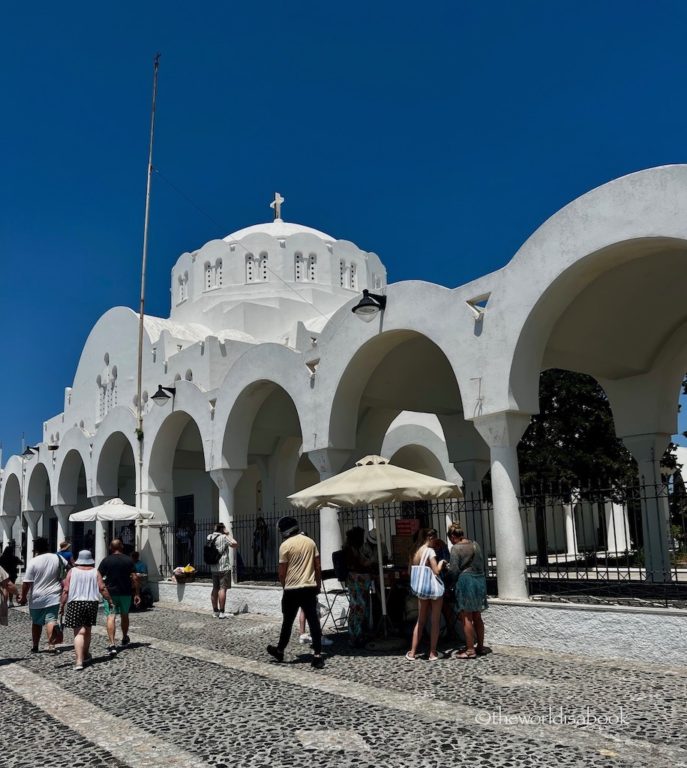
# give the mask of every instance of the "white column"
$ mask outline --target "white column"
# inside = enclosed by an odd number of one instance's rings
[[[0,515],[0,523],[2,526],[2,546],[3,550],[8,545],[9,541],[13,538],[12,533],[15,522],[17,518],[17,515]]]
[[[660,460],[670,440],[670,435],[659,433],[623,436],[622,440],[637,462],[638,466],[640,482],[642,486],[641,500],[644,560],[646,571],[646,580],[652,582],[671,582],[671,571],[669,549],[669,511],[667,493],[667,486],[662,480],[660,469]]]
[[[224,524],[229,530],[232,536],[234,530],[233,525],[234,521],[235,503],[234,492],[237,485],[243,474],[244,469],[215,469],[210,471],[210,476],[217,486],[219,491],[219,522]],[[236,563],[235,550],[231,549],[231,561],[232,579],[236,582]]]
[[[27,522],[27,548],[26,565],[33,556],[34,541],[38,536],[38,524],[43,514],[43,511],[31,510],[24,510],[23,514]]]
[[[577,552],[577,536],[575,518],[575,510],[576,502],[572,499],[571,502],[562,505],[564,510],[565,528],[566,551],[569,556],[574,556]]]
[[[70,504],[54,504],[53,508],[55,512],[57,520],[57,537],[58,543],[68,537],[69,525],[69,516],[76,505]]]
[[[490,464],[488,460],[471,459],[452,462],[455,468],[461,476],[464,486],[464,502],[466,519],[461,521],[467,528],[467,535],[477,541],[486,557],[490,550],[489,531],[485,530],[483,514],[483,502],[482,481],[489,469]]]
[[[622,553],[629,548],[629,532],[625,507],[612,501],[607,501],[605,505],[607,540],[607,547],[608,551],[613,552]]]
[[[517,412],[504,412],[476,418],[473,423],[489,447],[491,459],[491,480],[493,501],[498,590],[499,598],[521,600],[527,600],[526,565],[523,529],[519,509],[519,472],[517,454],[517,445],[530,421],[530,415]]]
[[[341,549],[343,544],[341,528],[338,521],[338,513],[335,507],[321,507],[320,512],[320,553],[322,569],[328,570],[333,568],[332,553]],[[320,482],[337,474],[344,465],[351,453],[349,450],[329,449],[319,449],[308,452],[308,456],[319,473]]]
[[[109,548],[109,543],[107,539],[107,527],[105,522],[97,520],[95,522],[95,551],[94,556],[96,567],[107,556]],[[99,506],[114,497],[97,495],[89,497],[90,504],[94,507]]]

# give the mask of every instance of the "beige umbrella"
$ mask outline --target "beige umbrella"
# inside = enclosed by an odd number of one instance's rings
[[[404,469],[391,464],[384,457],[371,455],[360,459],[353,468],[287,497],[294,506],[308,508],[331,505],[346,507],[374,505],[375,525],[378,531],[377,544],[382,611],[386,627],[386,599],[384,589],[381,540],[378,516],[378,505],[386,502],[446,498],[460,498],[462,494],[458,487],[453,483]]]

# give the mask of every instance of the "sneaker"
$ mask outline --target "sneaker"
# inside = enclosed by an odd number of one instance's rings
[[[74,669],[74,671],[82,671],[84,668],[83,664],[75,664]]]
[[[304,633],[300,635],[299,636],[298,640],[300,644],[309,644],[313,641],[311,637],[308,633]]]
[[[284,657],[284,653],[277,648],[277,647],[272,645],[268,645],[266,649],[269,654],[278,662],[283,662]]]
[[[217,618],[221,620],[226,619],[227,617],[223,611],[221,611],[217,614]]]
[[[322,646],[328,647],[333,645],[333,641],[329,638],[324,636],[321,638],[321,642]]]
[[[123,636],[121,643],[122,646],[128,646],[130,643],[130,639],[128,635],[124,635],[126,636]]]
[[[117,655],[117,649],[115,645],[112,645],[108,646],[107,651],[110,657],[113,657]]]
[[[218,611],[213,611],[213,614],[215,618],[219,619],[220,617],[220,612]]]
[[[311,666],[316,669],[323,669],[324,667],[324,659],[320,656],[314,656],[311,662]]]

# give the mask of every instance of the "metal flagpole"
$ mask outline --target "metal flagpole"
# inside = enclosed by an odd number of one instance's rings
[[[137,420],[136,433],[139,443],[139,462],[137,497],[137,506],[141,508],[142,496],[143,447],[142,404],[142,378],[145,286],[148,240],[148,232],[150,205],[151,182],[153,169],[152,165],[157,87],[160,53],[156,53],[154,61],[153,86],[152,99],[148,163],[143,241],[141,271],[139,324],[138,335],[137,401]]]

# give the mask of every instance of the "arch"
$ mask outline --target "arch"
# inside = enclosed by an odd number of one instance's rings
[[[91,442],[84,432],[78,427],[73,427],[66,432],[60,444],[54,472],[54,477],[58,479],[53,485],[52,504],[77,504],[77,490],[79,474],[82,466],[85,474],[86,488],[86,497],[92,496],[91,451]]]
[[[439,474],[435,475],[459,484],[463,481],[450,460],[446,443],[441,427],[436,417],[408,413],[400,416],[391,426],[384,438],[382,449],[382,455],[388,458],[391,462],[412,470],[431,475],[439,468]],[[408,423],[416,417],[418,423]]]
[[[476,337],[465,313],[449,289],[414,281],[392,285],[387,292],[387,308],[373,323],[363,323],[350,312],[356,298],[337,311],[323,330],[317,345],[322,352],[316,372],[315,424],[304,432],[304,451],[333,446],[340,449],[355,450],[362,394],[367,389],[374,388],[375,392],[367,392],[376,406],[395,409],[377,438],[379,445],[389,424],[401,410],[437,413],[463,413],[463,396],[477,363]],[[399,390],[411,388],[427,375],[426,366],[431,366],[444,384],[432,385],[434,392],[423,399],[416,396],[412,405],[398,396]],[[432,313],[417,313],[419,303],[432,308]],[[388,373],[393,369],[398,374],[405,360],[407,365],[392,382]],[[436,407],[437,388],[445,389],[438,394],[446,400]],[[387,381],[381,373],[380,361],[387,365]],[[436,317],[442,317],[442,323],[436,323]]]
[[[409,443],[400,447],[390,456],[390,463],[394,464],[403,468],[433,477],[442,479],[446,479],[443,466],[434,453],[425,446],[415,443]]]
[[[211,468],[245,468],[247,464],[248,443],[252,424],[259,409],[277,389],[283,391],[293,404],[302,435],[312,422],[312,404],[309,373],[300,354],[281,345],[271,343],[253,347],[243,354],[229,370],[219,390],[214,415],[214,433],[212,451],[213,463]]]
[[[118,461],[122,454],[125,441],[131,447],[134,457],[138,456],[139,445],[135,437],[136,419],[133,413],[127,406],[117,406],[110,411],[100,425],[93,441],[92,456],[94,495],[105,496],[111,496],[116,495]],[[138,461],[134,461],[137,482],[139,469]]]
[[[2,514],[10,516],[19,516],[22,510],[21,487],[21,467],[18,472],[9,468],[9,461],[4,474],[3,483],[2,506]]]
[[[26,489],[26,509],[34,511],[45,511],[50,506],[51,492],[51,485],[49,475],[49,470],[45,463],[39,461],[28,471],[25,479]]]
[[[483,414],[506,410],[537,412],[538,371],[549,366],[584,372],[600,379],[618,379],[647,373],[663,342],[686,320],[683,301],[673,301],[687,286],[687,223],[683,214],[687,206],[687,166],[669,166],[642,171],[613,181],[583,195],[548,219],[521,247],[493,287],[484,322],[484,382]],[[639,341],[639,348],[630,350],[621,335],[621,328],[627,341]]]

